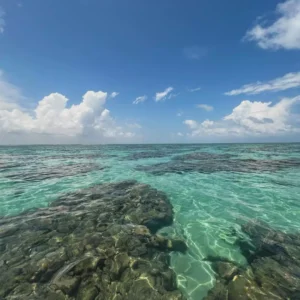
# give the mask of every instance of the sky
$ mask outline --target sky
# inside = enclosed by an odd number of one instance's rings
[[[300,0],[267,1],[257,0],[153,0],[149,1],[135,0],[0,0],[0,144],[31,144],[82,143],[86,144],[117,143],[203,143],[236,142],[300,142]]]

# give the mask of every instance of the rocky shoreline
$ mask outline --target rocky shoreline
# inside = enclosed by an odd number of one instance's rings
[[[13,217],[5,217],[0,220],[0,299],[51,299],[55,300],[66,299],[98,300],[145,299],[166,299],[181,300],[186,299],[176,286],[176,275],[170,268],[169,251],[185,252],[188,248],[181,239],[170,239],[156,234],[158,229],[172,224],[173,216],[172,206],[164,193],[135,181],[125,181],[120,183],[104,184],[65,195],[55,201],[47,208],[34,209]]]

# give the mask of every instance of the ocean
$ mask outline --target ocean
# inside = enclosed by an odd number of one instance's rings
[[[0,147],[0,219],[10,218],[21,215],[35,208],[46,208],[54,201],[63,195],[95,186],[99,184],[114,183],[130,180],[149,185],[153,188],[165,193],[173,207],[173,224],[160,229],[158,234],[172,238],[180,238],[186,242],[188,249],[184,254],[176,251],[171,252],[170,268],[174,270],[178,287],[186,298],[192,300],[203,299],[214,286],[217,278],[209,257],[221,257],[239,265],[246,265],[248,261],[237,242],[237,236],[245,234],[240,227],[249,221],[258,220],[264,222],[273,229],[288,234],[295,234],[300,231],[300,143],[284,144],[191,144],[99,145],[62,145],[4,146]]]

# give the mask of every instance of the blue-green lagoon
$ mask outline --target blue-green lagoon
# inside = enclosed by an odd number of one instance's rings
[[[250,221],[261,221],[280,234],[300,234],[300,144],[294,144],[206,144],[158,145],[96,145],[4,146],[0,147],[0,211],[2,226],[9,226],[16,220],[21,223],[28,213],[36,211],[36,218],[44,218],[37,208],[46,211],[48,206],[61,197],[102,184],[115,183],[132,180],[149,185],[165,195],[173,206],[173,223],[159,229],[158,233],[163,237],[184,240],[188,247],[187,251],[171,251],[170,267],[174,270],[178,287],[185,297],[192,300],[203,299],[220,279],[213,267],[213,258],[235,263],[239,266],[245,266],[250,262],[238,241],[239,237],[249,238],[242,229],[242,225]],[[15,295],[25,295],[23,299],[33,299],[32,292],[28,285],[36,284],[30,276],[26,291]],[[49,278],[39,279],[43,282],[54,281],[52,276],[61,278],[56,269]],[[16,288],[16,284],[3,294],[2,298],[13,299],[11,290]],[[3,255],[10,255],[18,245],[4,248]],[[24,234],[20,231],[16,236],[21,243],[26,243]],[[121,291],[115,294],[116,299],[126,299]],[[64,272],[71,271],[65,269],[66,262],[58,268]],[[285,294],[278,294],[274,299],[284,299]],[[7,234],[2,234],[0,229],[0,238],[6,239]],[[0,269],[6,261],[0,258]],[[161,299],[180,299],[169,296]],[[152,194],[147,189],[142,194]],[[299,294],[295,294],[295,299],[300,299]],[[256,299],[271,299],[266,296]],[[93,297],[87,299],[106,299]],[[113,196],[112,186],[109,193]],[[65,238],[60,231],[60,238]],[[36,253],[43,250],[36,249]],[[294,255],[288,254],[294,259]]]

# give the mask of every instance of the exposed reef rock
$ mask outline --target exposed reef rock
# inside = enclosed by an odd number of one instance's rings
[[[300,299],[300,234],[289,234],[279,231],[273,229],[264,223],[252,221],[242,226],[243,232],[250,236],[250,241],[243,238],[238,239],[238,243],[249,264],[246,266],[238,266],[231,262],[225,262],[220,259],[213,259],[212,266],[217,274],[217,281],[215,287],[210,291],[205,300],[217,300],[222,299],[235,300],[239,299],[276,300],[287,300],[285,299],[295,300]]]
[[[179,251],[184,252],[188,249],[181,239],[172,240],[154,233],[163,226],[171,225],[173,216],[172,207],[165,194],[154,189],[149,186],[132,181],[126,181],[121,183],[100,185],[63,196],[44,209],[33,209],[14,217],[1,218],[0,223],[0,299],[47,299],[118,300],[185,299],[177,288],[175,274],[169,267],[169,251]]]

